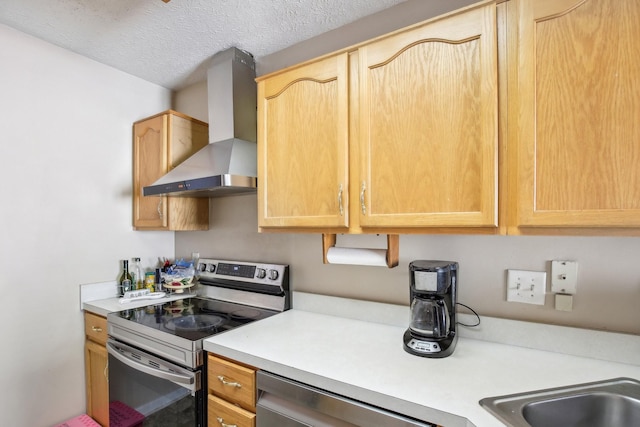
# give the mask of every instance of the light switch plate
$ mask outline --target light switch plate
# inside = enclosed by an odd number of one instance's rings
[[[541,305],[545,305],[546,283],[546,272],[518,270],[508,270],[507,279],[507,301]]]
[[[551,266],[551,290],[555,293],[570,294],[572,295],[576,293],[577,289],[577,273],[578,265],[576,261],[558,260],[553,260]]]

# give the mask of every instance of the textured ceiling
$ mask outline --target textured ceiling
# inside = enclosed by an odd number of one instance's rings
[[[146,80],[171,89],[176,89],[204,80],[207,60],[214,54],[233,45],[252,53],[257,61],[262,57],[402,2],[405,0],[174,0],[168,3],[158,0],[0,0],[0,22],[9,26]]]

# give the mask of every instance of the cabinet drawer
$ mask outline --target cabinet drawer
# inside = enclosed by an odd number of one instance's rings
[[[208,427],[219,427],[223,425],[228,425],[240,427],[255,427],[255,414],[232,404],[214,396],[210,395],[208,397]]]
[[[209,392],[230,402],[234,403],[247,410],[255,412],[256,394],[256,370],[210,355],[208,359],[208,386]]]
[[[104,345],[106,345],[107,337],[107,321],[105,317],[99,316],[88,312],[84,312],[85,320],[85,333],[88,339]]]

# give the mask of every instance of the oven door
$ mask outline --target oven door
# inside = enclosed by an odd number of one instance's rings
[[[110,425],[125,426],[143,426],[147,427],[160,426],[205,427],[206,420],[204,380],[203,376],[204,368],[192,371],[110,338],[107,343],[107,350],[109,355],[108,368],[109,375]]]

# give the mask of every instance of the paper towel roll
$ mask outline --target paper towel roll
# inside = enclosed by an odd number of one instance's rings
[[[335,247],[335,246],[328,249],[326,258],[329,264],[344,264],[357,265],[376,266],[387,267],[386,255],[387,251],[383,249],[352,248],[340,247]]]

